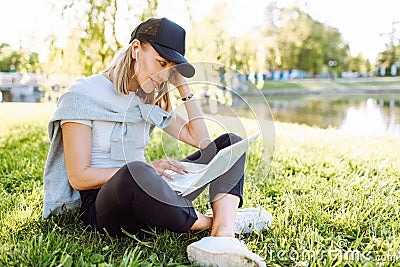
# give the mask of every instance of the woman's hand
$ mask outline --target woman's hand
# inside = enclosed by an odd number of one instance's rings
[[[172,176],[169,171],[172,171],[180,174],[184,174],[188,173],[188,172],[182,163],[174,159],[170,158],[165,158],[163,159],[151,162],[148,164],[151,166],[155,169],[158,174],[172,180]]]
[[[176,69],[176,67],[171,67],[169,71],[170,71],[169,79],[169,83],[178,88],[178,87],[183,85],[186,84],[186,80],[185,79]]]
[[[188,84],[183,76],[175,69],[175,71],[171,71],[169,78],[169,82],[176,87],[179,92],[181,98],[187,114],[187,119],[173,112],[174,119],[171,120],[171,122],[164,130],[172,136],[185,143],[198,148],[204,148],[211,142],[206,123],[200,107],[195,98],[190,98],[190,101],[185,101],[188,97],[193,95],[193,94]]]

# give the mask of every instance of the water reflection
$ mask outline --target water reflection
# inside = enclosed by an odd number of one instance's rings
[[[400,133],[400,124],[396,122],[396,117],[397,109],[394,101],[392,98],[389,102],[388,113],[385,113],[384,106],[385,108],[384,102],[385,103],[382,99],[378,101],[369,97],[366,102],[362,103],[357,107],[350,107],[347,111],[346,117],[340,127],[340,130],[344,132],[349,134],[364,135],[376,135],[388,133],[393,133],[397,134]]]
[[[370,96],[356,95],[351,96],[324,96],[304,97],[296,98],[292,97],[286,98],[270,98],[269,102],[276,121],[291,122],[305,124],[322,128],[327,128],[329,127],[336,128],[348,134],[363,135],[375,135],[388,133],[395,134],[400,134],[400,95],[374,95]]]
[[[218,64],[196,63],[196,75],[188,80],[192,89],[202,102],[202,108],[205,113],[216,115],[223,115],[233,117],[238,116],[267,121],[271,120],[271,111],[274,121],[304,124],[321,128],[333,127],[350,134],[365,135],[389,133],[400,134],[400,94],[386,95],[373,95],[369,96],[363,95],[329,96],[325,95],[307,96],[266,96],[266,100],[258,90],[259,89],[242,74]],[[38,87],[27,86],[3,91],[2,101],[41,102],[56,102],[60,95],[66,88],[56,84],[44,92],[39,91]],[[176,96],[179,104],[179,96]]]
[[[297,123],[312,126],[321,127],[319,128],[338,127],[341,123],[345,115],[346,109],[349,104],[350,99],[346,99],[323,97],[318,96],[298,97],[289,96],[287,97],[268,97],[267,100],[271,107],[273,115],[276,121]]]
[[[306,96],[302,97],[296,96],[283,96],[266,97],[275,121],[304,124],[321,128],[335,128],[348,134],[359,135],[376,135],[389,133],[392,134],[400,134],[400,95],[374,95],[370,96],[356,95],[344,96]],[[266,108],[258,98],[249,96],[243,99],[227,94],[224,96],[215,97],[216,101],[203,101],[203,110],[212,114],[219,113],[226,113],[222,106],[229,105],[236,112],[242,116],[247,117],[251,117],[252,112],[249,108],[256,110],[258,114],[263,114],[262,110]]]

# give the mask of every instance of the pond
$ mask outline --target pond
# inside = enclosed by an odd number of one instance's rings
[[[323,128],[336,128],[342,131],[350,134],[367,135],[375,135],[387,133],[400,134],[400,94],[390,94],[388,95],[356,95],[334,96],[267,96],[266,98],[271,110],[275,121],[296,123]],[[255,101],[250,99],[248,101]]]
[[[207,98],[201,97],[203,110],[210,113],[210,109],[214,109],[211,113],[217,113],[224,112],[227,106],[235,111],[238,115],[247,117],[251,113],[251,109],[267,113],[269,105],[274,121],[296,123],[323,128],[335,128],[350,134],[365,135],[375,135],[388,133],[395,134],[400,134],[400,94],[345,95],[307,95],[267,96],[263,97],[245,96],[244,99],[234,99],[230,95],[231,101],[227,101],[227,95],[221,96],[221,89],[219,91],[220,97],[215,101],[211,101]],[[41,102],[56,101],[59,94],[52,96],[48,94],[36,95],[34,100],[28,97],[15,98],[10,101],[17,102]],[[217,108],[225,105],[225,109]],[[217,101],[217,106],[212,103]],[[201,95],[198,91],[197,95]]]
[[[231,104],[231,109],[241,116],[246,117],[255,117],[251,114],[256,110],[256,114],[269,113],[268,108],[269,105],[272,115],[274,121],[304,124],[321,128],[334,128],[349,134],[363,135],[396,134],[400,134],[400,94],[376,94],[372,95],[336,95],[274,96],[256,97],[248,96],[243,99],[238,99]],[[203,104],[203,110],[208,113],[211,106],[208,102]],[[213,113],[218,113],[223,112],[223,108],[215,109]]]

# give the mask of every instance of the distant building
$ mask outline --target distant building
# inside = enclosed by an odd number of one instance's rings
[[[39,81],[42,77],[35,73],[31,73],[23,74],[15,72],[0,72],[0,91],[2,94],[2,100],[8,102],[37,102],[41,99],[42,93],[39,89]]]

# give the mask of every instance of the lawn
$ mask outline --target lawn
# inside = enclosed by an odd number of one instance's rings
[[[244,207],[264,207],[273,214],[275,219],[271,228],[265,232],[239,236],[252,251],[265,257],[268,266],[387,266],[400,265],[400,152],[399,136],[347,136],[335,129],[322,129],[276,122],[276,143],[274,157],[270,168],[265,164],[256,164],[260,159],[258,143],[250,148],[246,173],[245,198]],[[152,232],[145,239],[139,240],[133,235],[118,239],[85,230],[76,215],[57,216],[46,220],[41,220],[42,198],[42,174],[49,144],[46,132],[46,125],[55,105],[39,104],[0,104],[0,260],[0,266],[181,266],[190,265],[185,253],[187,245],[209,234],[208,230],[183,234]],[[152,158],[162,157],[160,131],[155,131],[148,155]],[[209,208],[204,195],[194,203],[199,210],[204,211]]]

